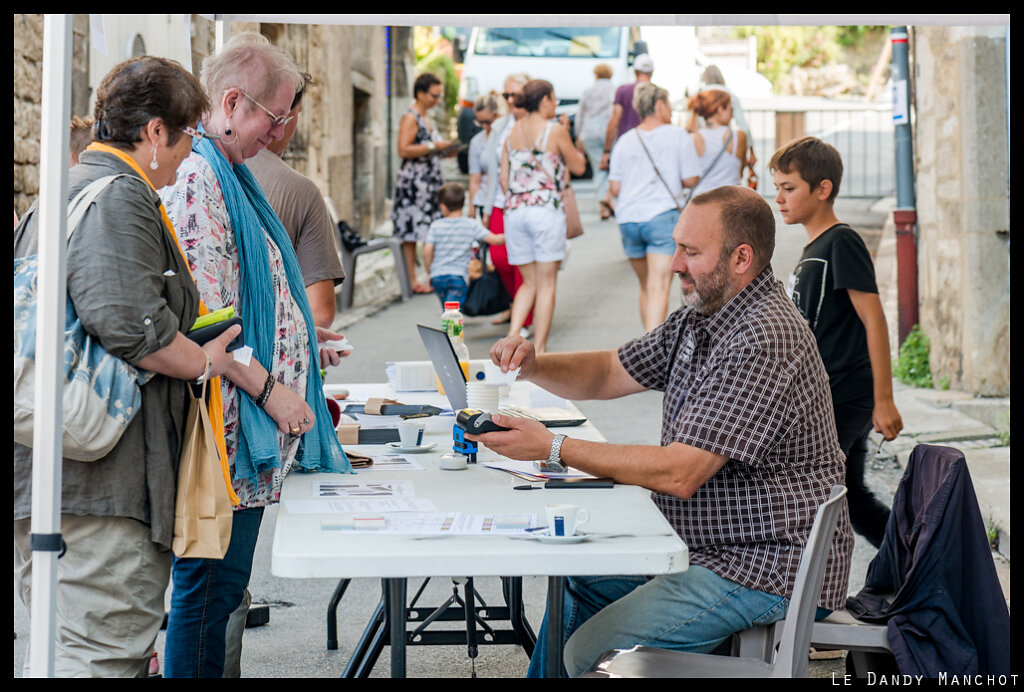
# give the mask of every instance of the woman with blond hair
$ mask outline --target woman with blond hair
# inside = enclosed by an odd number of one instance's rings
[[[243,321],[245,343],[254,350],[249,364],[238,366],[221,382],[226,448],[236,500],[229,547],[223,559],[175,558],[172,570],[173,589],[167,627],[165,677],[221,677],[224,665],[226,625],[230,614],[240,605],[250,576],[255,546],[265,506],[279,502],[282,479],[294,466],[310,471],[345,471],[351,469],[334,432],[324,398],[316,343],[338,337],[315,325],[291,241],[256,180],[244,163],[284,134],[294,96],[306,81],[290,56],[258,33],[241,33],[203,62],[201,80],[212,105],[201,121],[200,130],[217,138],[201,140],[180,168],[176,184],[162,194],[202,297],[211,310],[232,306]]]
[[[693,134],[693,143],[699,157],[701,169],[700,180],[691,194],[695,195],[725,185],[740,185],[743,166],[747,160],[747,137],[743,131],[733,131],[730,126],[733,116],[730,93],[717,89],[700,91],[688,101],[688,107],[692,112],[689,129]],[[705,125],[698,129],[696,125],[698,116],[704,119]]]
[[[611,193],[619,198],[616,219],[619,224],[623,249],[640,283],[639,308],[644,331],[649,332],[666,320],[673,274],[670,264],[676,249],[673,232],[683,206],[683,187],[692,188],[697,182],[700,171],[698,158],[689,137],[682,129],[672,125],[668,91],[649,82],[636,85],[632,105],[641,119],[640,123],[617,140],[611,154],[609,173]]]
[[[601,63],[594,68],[596,82],[586,89],[581,96],[574,124],[577,142],[585,151],[590,162],[595,188],[595,196],[600,202],[600,217],[607,220],[613,213],[609,202],[605,199],[608,187],[608,171],[600,168],[606,130],[611,116],[616,87],[611,80],[613,70],[607,63]]]

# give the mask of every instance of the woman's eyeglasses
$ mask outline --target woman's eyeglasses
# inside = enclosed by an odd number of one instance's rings
[[[211,140],[219,140],[221,136],[211,133],[201,132],[194,128],[186,126],[182,128],[183,132],[194,140],[197,139],[201,140],[205,138]]]
[[[290,115],[276,115],[250,95],[243,90],[239,89],[242,94],[248,98],[261,109],[265,112],[272,122],[272,127],[284,126],[294,118]]]

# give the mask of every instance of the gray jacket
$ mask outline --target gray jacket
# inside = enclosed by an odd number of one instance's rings
[[[186,331],[197,318],[199,298],[189,270],[160,214],[160,198],[129,166],[109,153],[85,151],[69,175],[69,200],[89,182],[110,174],[127,173],[133,177],[116,179],[102,193],[83,218],[69,244],[67,258],[67,291],[87,332],[97,337],[107,351],[133,364],[170,344],[177,333]],[[106,457],[90,463],[63,459],[62,514],[132,517],[151,526],[152,541],[169,549],[173,535],[176,474],[188,408],[185,382],[156,374],[142,389],[142,406],[118,443]],[[14,519],[31,516],[32,449],[14,444]],[[17,257],[37,253],[37,223],[34,205],[15,231],[14,253]]]

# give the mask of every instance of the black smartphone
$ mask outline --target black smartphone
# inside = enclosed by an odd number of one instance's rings
[[[235,324],[242,325],[241,317],[236,317],[218,322],[207,326],[192,330],[187,333],[187,337],[200,345],[202,345],[222,334],[226,329]],[[244,345],[243,333],[241,331],[230,343],[225,350],[229,352],[238,349]]]
[[[614,486],[614,481],[610,478],[576,477],[570,477],[568,478],[552,478],[546,481],[544,487],[553,489],[574,488],[610,488]]]

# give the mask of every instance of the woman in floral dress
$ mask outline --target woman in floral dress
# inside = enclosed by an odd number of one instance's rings
[[[443,91],[441,81],[434,74],[424,73],[417,78],[414,84],[414,102],[408,112],[403,116],[399,126],[397,151],[403,162],[397,178],[391,217],[395,236],[400,238],[410,280],[415,293],[433,293],[431,287],[420,283],[416,274],[416,243],[424,241],[431,222],[441,216],[437,196],[443,183],[439,155],[452,156],[456,151],[448,151],[452,143],[439,137],[428,115],[441,99]]]

